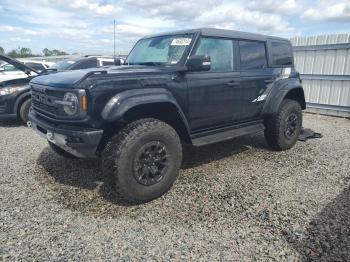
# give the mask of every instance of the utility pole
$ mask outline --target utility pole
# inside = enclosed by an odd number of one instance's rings
[[[114,59],[116,55],[116,22],[114,18]]]

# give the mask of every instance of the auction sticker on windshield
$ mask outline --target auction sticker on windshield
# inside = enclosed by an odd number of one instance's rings
[[[190,38],[176,38],[172,40],[171,45],[172,46],[178,45],[181,46],[186,46],[190,44],[192,39]]]

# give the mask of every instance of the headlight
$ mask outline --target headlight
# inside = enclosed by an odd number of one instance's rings
[[[63,100],[63,108],[66,114],[70,116],[72,116],[76,114],[78,112],[79,102],[77,95],[73,94],[75,93],[68,92],[66,93],[65,94]]]
[[[23,90],[26,87],[18,86],[20,87],[16,87],[2,88],[0,90],[0,96],[2,96],[12,94],[19,91]]]

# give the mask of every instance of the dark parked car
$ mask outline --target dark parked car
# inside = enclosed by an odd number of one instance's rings
[[[110,57],[95,56],[91,57],[85,57],[69,60],[63,60],[53,65],[48,69],[43,69],[42,71],[38,71],[33,63],[27,62],[21,62],[6,56],[0,55],[0,59],[8,63],[4,66],[10,66],[15,69],[13,76],[10,71],[6,76],[4,74],[4,79],[16,78],[9,81],[4,81],[0,82],[0,114],[0,118],[20,118],[25,124],[28,120],[28,115],[31,104],[30,99],[31,97],[30,92],[30,88],[28,84],[31,79],[39,74],[42,75],[55,73],[59,71],[76,70],[80,69],[95,68],[110,66],[115,64],[114,58]],[[0,81],[1,81],[1,75],[0,76]],[[1,74],[1,68],[0,73]]]
[[[39,76],[31,81],[33,110],[30,114],[31,125],[41,135],[47,139],[53,150],[66,157],[102,157],[102,168],[105,175],[114,179],[114,185],[118,195],[126,201],[137,203],[148,201],[160,196],[169,190],[177,176],[182,160],[182,143],[200,146],[258,132],[264,131],[268,145],[277,150],[285,150],[291,148],[296,143],[302,124],[302,111],[305,107],[304,94],[299,76],[294,67],[292,48],[288,40],[281,38],[227,30],[205,28],[167,33],[144,38],[138,41],[130,53],[124,66],[98,70],[84,70],[58,73],[53,75]]]
[[[31,104],[30,99],[31,95],[30,94],[29,82],[31,79],[39,74],[39,72],[30,66],[26,65],[19,61],[4,55],[0,55],[0,60],[7,63],[3,66],[3,70],[0,70],[0,119],[9,118],[19,118],[26,123],[28,120],[28,115]],[[6,68],[11,68],[12,70],[6,71]],[[1,78],[1,73],[5,74]]]
[[[110,66],[115,64],[114,58],[113,57],[93,56],[88,56],[81,58],[64,60],[56,63],[49,68],[51,70],[63,71],[66,70],[76,70],[80,69],[97,68],[106,66]]]

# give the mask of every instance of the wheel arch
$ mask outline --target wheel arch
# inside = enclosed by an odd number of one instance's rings
[[[31,94],[28,90],[28,92],[26,92],[20,95],[16,100],[14,107],[14,114],[15,112],[18,117],[19,115],[19,111],[21,106],[27,99],[31,99]]]
[[[124,122],[131,122],[143,118],[154,118],[165,122],[174,128],[180,136],[181,140],[187,143],[191,143],[188,123],[184,114],[173,95],[168,90],[161,88],[153,88],[149,89],[142,89],[130,90],[119,93],[111,98],[103,110],[101,115],[104,120],[109,123]]]
[[[301,85],[296,85],[298,86],[286,86],[285,88],[281,89],[275,89],[275,91],[272,91],[267,100],[265,105],[263,109],[263,115],[265,116],[270,115],[276,113],[279,109],[281,104],[284,99],[291,99],[297,101],[300,105],[303,110],[307,108],[306,107],[305,96],[304,91]]]

